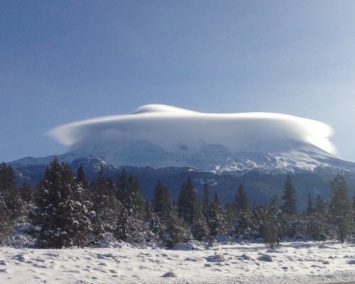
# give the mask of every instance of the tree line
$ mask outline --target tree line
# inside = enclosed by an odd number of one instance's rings
[[[267,203],[251,205],[243,185],[239,185],[233,199],[225,205],[221,204],[217,191],[211,193],[208,184],[204,184],[203,195],[197,196],[193,180],[189,176],[182,185],[177,200],[172,200],[168,189],[161,181],[157,181],[153,196],[150,200],[144,198],[138,179],[122,170],[115,180],[105,175],[105,167],[101,166],[95,179],[89,182],[81,165],[75,174],[68,163],[61,163],[55,158],[47,168],[41,181],[33,188],[26,182],[20,187],[16,186],[15,173],[11,166],[3,162],[0,166],[0,241],[4,243],[20,224],[29,224],[27,231],[36,241],[34,246],[42,248],[58,248],[74,246],[82,246],[91,240],[99,241],[110,235],[118,240],[134,243],[143,243],[152,242],[171,247],[180,242],[186,242],[193,239],[207,242],[211,245],[216,241],[228,238],[236,240],[245,239],[252,241],[262,240],[272,247],[284,238],[299,238],[313,240],[323,240],[336,237],[342,243],[354,235],[355,202],[350,197],[345,179],[339,174],[330,182],[331,192],[329,200],[325,200],[319,195],[313,200],[309,194],[306,211],[297,212],[297,192],[290,176],[286,175],[281,198],[275,195]]]

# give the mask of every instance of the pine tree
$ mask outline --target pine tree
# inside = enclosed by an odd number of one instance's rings
[[[4,201],[6,204],[9,216],[13,220],[21,214],[22,206],[23,205],[17,185],[16,187],[15,172],[11,165],[7,165],[6,163],[1,163],[0,168],[0,192],[3,196]]]
[[[210,219],[212,218],[212,202],[211,200],[209,188],[207,184],[204,185],[203,194],[202,206],[203,208],[203,213],[208,224],[210,223]]]
[[[104,172],[104,168],[102,164],[97,174],[97,176],[92,185],[91,190],[93,205],[93,210],[91,214],[91,218],[93,223],[93,231],[95,238],[102,238],[104,233],[113,233],[115,229],[116,224],[119,217],[122,212],[122,205],[117,199],[115,194],[116,190],[113,183],[111,178],[105,176]]]
[[[160,237],[161,237],[165,229],[166,231],[166,222],[168,215],[172,202],[169,196],[168,188],[159,180],[156,186],[153,194],[152,207],[152,211],[150,223],[150,227],[153,233]]]
[[[32,201],[33,194],[33,190],[29,182],[27,181],[25,181],[22,185],[19,190],[21,198],[25,203],[28,203]]]
[[[126,241],[132,241],[137,242],[141,237],[142,239],[141,229],[144,224],[143,220],[145,219],[144,212],[145,214],[145,208],[142,193],[138,179],[136,177],[132,176],[127,177],[124,170],[123,170],[119,178],[117,193],[119,200],[123,206],[120,217],[117,222],[116,226],[115,235],[116,238]]]
[[[201,241],[205,240],[209,238],[209,228],[207,224],[206,220],[203,214],[203,210],[202,205],[199,201],[196,201],[194,211],[194,216],[193,223],[191,226],[191,232],[195,240]]]
[[[223,209],[220,202],[217,191],[216,191],[214,195],[213,203],[212,205],[211,216],[209,221],[208,224],[210,231],[210,237],[213,238],[224,233],[225,225],[225,219]]]
[[[314,209],[314,211],[317,215],[322,216],[324,216],[326,213],[326,203],[322,197],[321,197],[319,193],[316,198]]]
[[[74,174],[67,163],[60,164],[57,159],[54,159],[46,170],[45,175],[37,187],[35,194],[36,211],[34,223],[41,227],[38,240],[41,247],[58,248],[74,245],[79,243],[89,231],[90,223],[87,217],[87,210],[80,200],[76,199],[78,187]]]
[[[326,240],[328,227],[327,212],[327,205],[323,198],[318,194],[315,201],[313,206],[313,210],[311,214],[308,214],[308,217],[306,225],[306,231],[307,237],[311,238],[313,240],[322,241]],[[310,205],[308,205],[307,212],[310,212]]]
[[[89,183],[85,173],[85,171],[82,165],[81,164],[77,171],[77,181],[80,183],[82,188],[85,189],[89,189]]]
[[[163,185],[163,183],[159,180],[155,188],[154,195],[153,193],[152,207],[154,212],[163,220],[165,219],[170,206],[170,199],[168,189],[167,187]]]
[[[168,248],[172,248],[175,245],[184,240],[185,227],[183,223],[183,220],[178,217],[177,209],[175,205],[176,204],[171,203],[168,212],[166,220],[166,228],[164,232],[162,234],[162,238],[166,243]]]
[[[331,197],[329,209],[329,218],[331,225],[335,226],[336,230],[339,240],[343,243],[350,232],[351,226],[351,202],[348,193],[347,185],[344,177],[338,174],[330,183],[331,191]]]
[[[296,205],[297,207],[297,201],[296,192],[291,178],[290,175],[287,175],[284,185],[284,189],[282,199],[283,200],[282,209],[285,214],[289,216],[292,216],[296,214],[297,210]]]
[[[278,196],[274,195],[271,200],[266,212],[265,213],[263,219],[263,233],[262,231],[263,238],[265,243],[273,249],[274,245],[279,243],[280,235],[282,234],[284,222],[278,203]]]
[[[308,199],[307,203],[306,214],[310,215],[314,212],[313,203],[312,199],[310,194],[308,194]]]
[[[128,214],[134,216],[139,219],[142,219],[144,214],[144,201],[141,189],[138,178],[131,176],[126,176],[125,170],[123,170],[120,175],[119,180],[117,192],[118,199],[127,210],[128,210]]]
[[[33,199],[34,193],[34,191],[28,181],[25,181],[19,189],[20,196],[22,201],[22,206],[20,218],[17,218],[16,222],[19,223],[26,223],[30,222],[30,215],[33,211],[34,203]]]
[[[238,191],[235,197],[234,201],[237,212],[247,212],[249,208],[249,202],[247,194],[244,190],[244,186],[242,185],[240,185],[238,189]]]
[[[188,177],[185,183],[183,183],[178,199],[178,211],[179,217],[183,218],[183,219],[186,223],[190,225],[193,224],[194,220],[196,207],[197,197],[195,192],[193,183],[191,177]]]
[[[0,243],[1,243],[8,237],[10,233],[11,223],[10,213],[7,207],[6,203],[4,199],[3,193],[0,192]]]
[[[234,199],[235,214],[235,218],[234,222],[235,232],[240,236],[244,236],[250,228],[251,224],[251,215],[249,211],[249,200],[247,194],[244,189],[243,185],[240,185]]]

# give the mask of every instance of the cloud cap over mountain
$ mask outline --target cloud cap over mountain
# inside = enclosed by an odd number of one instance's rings
[[[51,130],[47,133],[60,143],[68,146],[71,151],[89,145],[99,145],[103,143],[116,143],[118,147],[134,142],[145,140],[157,145],[166,150],[173,150],[183,145],[193,148],[214,144],[223,145],[236,152],[271,152],[288,150],[299,143],[311,144],[331,154],[335,154],[335,148],[330,139],[332,132],[331,127],[321,122],[313,120],[289,115],[272,113],[205,113],[188,110],[165,105],[144,105],[131,114],[102,117],[76,122],[60,126]]]

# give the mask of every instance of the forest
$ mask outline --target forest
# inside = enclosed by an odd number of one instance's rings
[[[89,182],[81,165],[75,173],[67,163],[61,163],[55,158],[47,168],[41,181],[33,188],[26,182],[19,186],[16,183],[15,170],[5,162],[0,165],[0,243],[6,245],[16,243],[19,233],[29,235],[33,241],[30,246],[41,248],[62,248],[74,246],[82,247],[89,244],[98,245],[101,240],[109,238],[137,244],[152,243],[171,248],[180,243],[196,240],[205,242],[209,245],[227,238],[237,241],[244,240],[266,243],[271,248],[281,241],[290,239],[313,240],[337,239],[341,242],[350,241],[355,233],[354,219],[355,215],[355,199],[350,197],[344,177],[338,174],[329,183],[331,190],[329,199],[325,200],[319,195],[314,200],[309,196],[306,211],[297,212],[297,191],[290,175],[285,174],[282,196],[275,195],[263,204],[250,204],[243,185],[236,185],[235,197],[225,204],[220,203],[218,192],[211,192],[206,183],[201,196],[197,195],[192,178],[188,176],[181,187],[177,200],[172,200],[167,187],[158,179],[152,199],[144,199],[138,179],[122,170],[115,180],[105,175],[105,168],[101,166],[94,180]]]

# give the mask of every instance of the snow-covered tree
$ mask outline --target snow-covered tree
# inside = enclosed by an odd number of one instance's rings
[[[138,179],[136,177],[132,176],[127,177],[124,169],[120,174],[117,192],[117,196],[123,207],[123,208],[116,224],[115,235],[116,238],[127,241],[132,241],[136,242],[143,238],[142,233],[142,229],[144,225],[145,215],[145,205],[140,186]]]
[[[193,236],[193,238],[199,241],[206,240],[209,238],[209,228],[207,224],[206,219],[204,216],[203,212],[202,205],[199,201],[196,201],[195,205],[194,214],[193,224],[191,224],[191,232]]]
[[[149,218],[146,213],[146,220],[148,217],[149,226],[156,239],[163,237],[163,232],[166,231],[166,222],[170,208],[172,204],[172,200],[170,198],[168,188],[159,180],[156,186],[154,191],[153,196],[151,207],[151,212]]]
[[[223,235],[225,232],[225,228],[226,224],[225,220],[224,211],[221,204],[217,191],[216,191],[214,195],[213,201],[212,205],[211,218],[208,223],[210,231],[210,235],[212,239],[213,238],[219,235]]]
[[[15,175],[15,171],[13,170],[12,166],[7,164],[3,162],[0,166],[0,193],[2,194],[4,202],[6,203],[7,209],[10,215],[10,218],[13,220],[21,214],[22,207],[23,205],[19,190],[16,185]]]
[[[278,198],[275,194],[271,200],[263,215],[262,220],[262,235],[265,243],[272,247],[277,243],[281,237],[287,234],[287,224],[281,209],[280,208]]]
[[[79,189],[74,174],[67,163],[60,164],[56,158],[50,164],[45,173],[44,177],[37,186],[35,194],[35,203],[36,205],[34,217],[34,224],[40,226],[40,230],[38,240],[38,245],[42,247],[59,248],[75,245],[79,245],[79,242],[83,239],[90,229],[90,222],[87,217],[87,209],[78,197],[80,197]]]
[[[29,182],[27,181],[25,181],[19,189],[20,195],[23,202],[28,203],[32,201],[33,194],[33,190]]]
[[[162,234],[162,238],[166,243],[168,248],[172,248],[172,247],[180,242],[184,241],[184,237],[186,234],[186,228],[182,219],[178,217],[177,209],[175,204],[171,203],[166,219],[166,228]]]
[[[330,183],[331,191],[331,198],[329,208],[329,220],[331,224],[335,227],[339,240],[343,243],[350,232],[352,219],[351,208],[351,201],[348,193],[347,184],[343,176],[338,174]]]
[[[111,178],[105,176],[104,172],[104,168],[102,164],[93,183],[91,187],[92,200],[93,204],[92,210],[90,215],[93,225],[93,233],[95,238],[101,238],[105,232],[113,233],[115,229],[117,221],[122,211],[122,207],[123,207],[116,197],[114,184]]]
[[[233,202],[235,209],[236,214],[235,215],[234,225],[237,235],[245,237],[250,229],[252,221],[251,216],[249,209],[249,201],[248,196],[244,189],[244,185],[240,185],[237,192]]]
[[[9,236],[11,225],[10,213],[5,202],[4,198],[2,193],[0,193],[0,243],[1,243]]]

